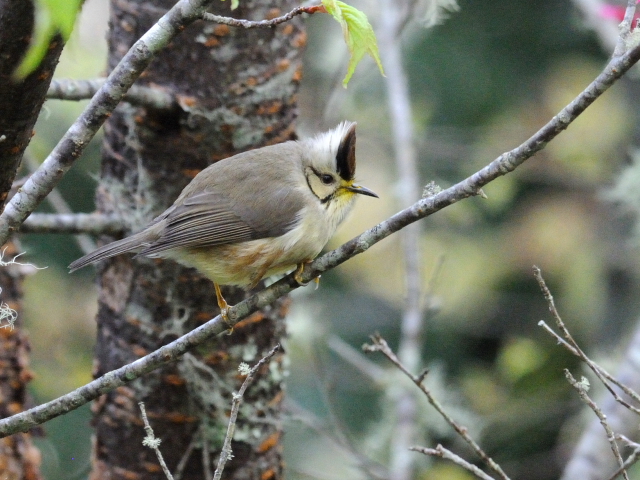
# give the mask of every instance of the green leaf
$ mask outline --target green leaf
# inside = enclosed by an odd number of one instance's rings
[[[365,14],[359,10],[338,0],[322,0],[323,5],[329,14],[331,14],[342,27],[344,38],[350,53],[350,59],[346,76],[343,81],[343,86],[346,87],[357,65],[367,52],[375,61],[382,75],[384,76],[384,70],[379,56],[376,38],[373,30]]]
[[[66,43],[71,34],[76,18],[81,6],[82,0],[36,0],[36,20],[32,40],[23,60],[15,72],[15,76],[19,78],[23,78],[30,74],[39,66],[49,47],[52,38],[59,33]]]
[[[231,0],[231,5],[230,7],[232,11],[238,8],[239,4],[239,0]],[[226,0],[222,0],[220,1],[224,1]]]

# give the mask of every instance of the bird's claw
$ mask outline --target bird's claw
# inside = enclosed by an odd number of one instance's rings
[[[298,265],[296,270],[294,274],[294,279],[298,284],[298,285],[303,287],[308,285],[312,281],[304,282],[302,279],[302,273],[303,275],[305,265],[311,263],[310,261],[306,262],[303,262]],[[316,283],[315,289],[317,290],[320,280],[320,276],[315,277],[311,280]]]

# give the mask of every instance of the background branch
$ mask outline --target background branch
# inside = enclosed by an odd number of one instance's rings
[[[440,403],[422,383],[428,371],[425,371],[421,374],[416,376],[405,367],[397,356],[392,351],[385,340],[378,335],[372,337],[373,345],[363,345],[364,352],[373,352],[377,351],[382,353],[421,390],[427,398],[429,404],[433,406],[440,415],[472,449],[485,464],[501,478],[504,480],[509,480],[509,478],[499,465],[490,457],[488,456],[469,434],[467,428],[459,424],[448,414]]]
[[[400,31],[412,8],[405,0],[381,0],[379,4],[381,11],[378,33],[381,56],[385,65],[387,101],[393,137],[394,155],[399,178],[399,201],[401,208],[405,208],[415,202],[421,195],[420,178],[417,165],[412,122],[413,118],[409,93],[409,86],[402,59]],[[421,304],[422,291],[421,280],[422,266],[419,246],[421,233],[420,224],[416,222],[404,229],[402,233],[404,264],[405,288],[398,354],[401,361],[410,371],[416,371],[422,367],[421,352],[423,325],[423,312]],[[411,454],[409,447],[416,442],[416,421],[417,407],[413,389],[391,389],[395,398],[390,399],[395,406],[395,427],[392,437],[389,472],[392,480],[408,480],[414,477],[416,455]]]
[[[107,79],[98,79],[86,80],[64,79],[53,80],[47,93],[47,99],[53,99],[75,101],[85,100],[92,98],[105,83]],[[133,105],[146,107],[150,109],[170,111],[180,108],[177,100],[174,95],[159,88],[135,85],[132,85],[123,97],[123,100]]]
[[[89,234],[97,236],[102,235],[118,235],[123,233],[123,224],[121,219],[113,215],[108,215],[100,213],[68,213],[56,214],[32,213],[20,227],[20,231],[24,233],[48,233],[71,234]]]

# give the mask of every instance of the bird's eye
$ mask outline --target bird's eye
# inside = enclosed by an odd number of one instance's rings
[[[334,179],[332,175],[328,174],[323,174],[319,176],[323,184],[328,185],[332,184],[334,181]]]

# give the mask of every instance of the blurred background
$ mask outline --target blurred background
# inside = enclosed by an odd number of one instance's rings
[[[637,113],[640,93],[636,72],[618,83],[551,144],[522,167],[484,188],[487,198],[469,198],[421,222],[420,251],[424,310],[423,365],[432,369],[426,381],[436,396],[514,479],[557,479],[589,415],[564,378],[563,367],[582,374],[579,364],[537,325],[540,320],[553,321],[531,271],[534,264],[541,268],[566,324],[586,352],[613,372],[640,315],[640,268],[633,212],[619,201],[625,194],[616,183],[640,144]],[[610,56],[572,1],[513,2],[509,0],[459,0],[460,9],[439,25],[425,30],[417,20],[407,25],[402,34],[403,60],[408,78],[421,186],[432,181],[446,189],[527,139],[590,83]],[[322,277],[319,290],[309,287],[295,292],[286,347],[290,358],[289,394],[291,417],[285,442],[288,479],[368,479],[365,457],[386,466],[393,433],[393,389],[404,384],[381,355],[362,355],[359,348],[377,331],[397,349],[405,292],[401,238],[395,235]],[[304,136],[328,129],[344,119],[358,121],[358,181],[380,194],[380,200],[361,200],[328,247],[335,247],[400,210],[401,188],[392,146],[392,132],[384,81],[370,57],[361,62],[346,91],[341,85],[348,57],[338,25],[326,14],[306,18],[309,37],[300,101],[299,135]],[[32,274],[26,282],[24,322],[32,340],[33,398],[38,404],[90,381],[96,295],[91,268],[68,274],[65,266],[82,254],[73,237],[58,235],[22,235],[23,260],[48,269]],[[44,457],[44,472],[48,480],[84,478],[89,470],[90,411],[86,407],[46,424],[47,437],[37,440]],[[95,78],[105,70],[108,1],[88,0],[55,76],[59,78]],[[92,212],[101,138],[96,138],[82,159],[62,181],[59,191],[75,211]],[[41,162],[82,109],[85,103],[47,101],[28,152],[33,159]],[[433,448],[438,442],[456,449],[461,443],[422,398],[417,397],[419,444]],[[467,479],[471,475],[453,465],[420,457],[417,479]],[[375,25],[380,21],[376,2],[352,1]]]

